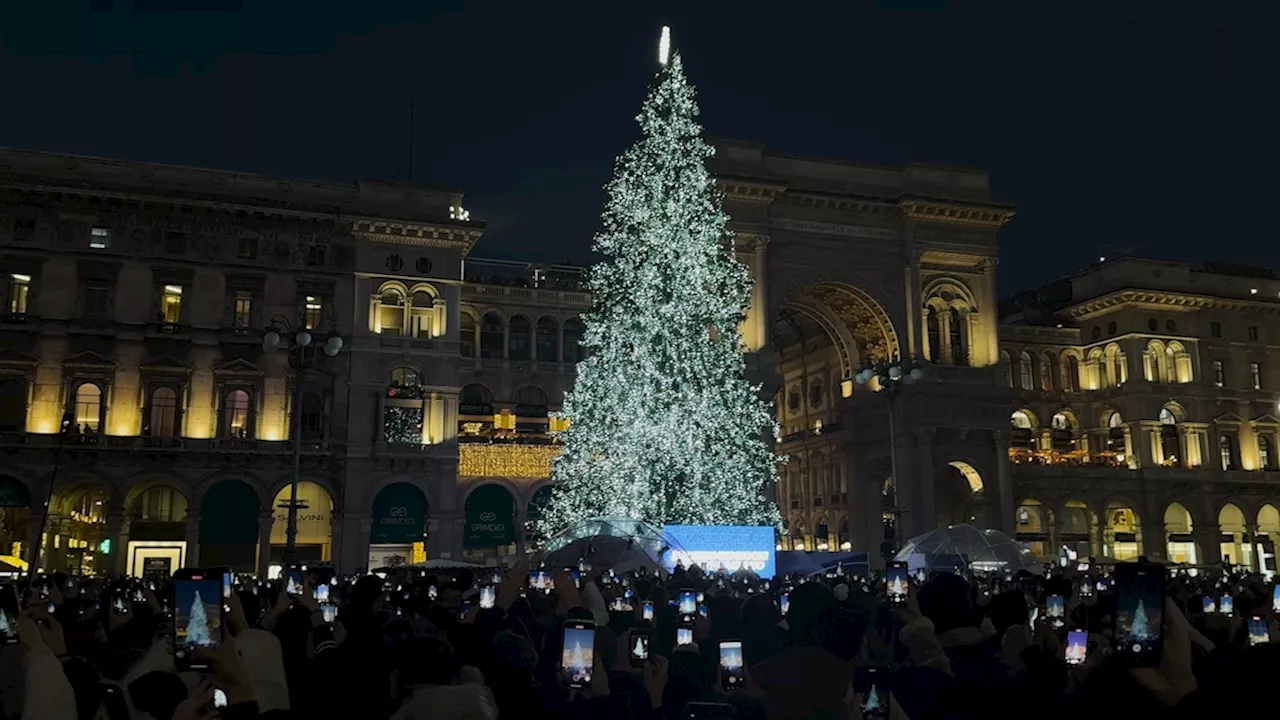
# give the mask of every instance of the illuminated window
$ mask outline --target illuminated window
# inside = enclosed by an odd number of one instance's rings
[[[379,325],[381,334],[400,335],[404,320],[404,298],[399,292],[393,289],[387,289],[382,293],[379,303]]]
[[[1021,355],[1020,362],[1020,385],[1021,389],[1029,391],[1034,389],[1033,372],[1033,361],[1030,353],[1024,351]]]
[[[307,329],[312,330],[316,328],[320,323],[322,317],[323,307],[323,303],[321,297],[309,295],[305,296],[304,309],[304,324]]]
[[[74,397],[75,406],[74,417],[77,428],[81,428],[96,432],[100,428],[102,391],[95,383],[82,383],[76,389]]]
[[[179,323],[181,317],[182,299],[183,288],[178,285],[164,285],[160,301],[160,321],[171,325]]]
[[[1220,450],[1222,469],[1227,470],[1234,469],[1235,465],[1234,460],[1234,443],[1230,437],[1224,434],[1220,436]]]
[[[249,434],[249,419],[250,395],[244,390],[238,389],[231,391],[224,396],[223,411],[223,433],[225,437],[241,439],[247,438]]]
[[[1250,367],[1253,389],[1258,390],[1262,389],[1262,373],[1261,364],[1257,362],[1250,363]]]
[[[1223,360],[1213,360],[1213,369],[1215,381],[1215,385],[1220,388],[1225,386],[1225,365]]]
[[[252,322],[253,296],[251,291],[247,290],[237,290],[234,297],[233,320],[234,327],[245,328],[250,326]]]
[[[96,227],[92,227],[90,236],[89,247],[93,249],[110,249],[112,238],[112,232],[109,228]]]
[[[8,312],[13,315],[26,315],[27,309],[31,278],[29,275],[15,273],[10,275],[10,280],[8,298]]]
[[[173,388],[167,387],[159,387],[152,392],[150,400],[149,425],[148,424],[149,434],[154,437],[170,438],[177,436],[177,394]]]
[[[1266,436],[1258,436],[1257,441],[1259,460],[1259,465],[1261,469],[1268,470],[1274,469],[1272,463],[1271,442]]]

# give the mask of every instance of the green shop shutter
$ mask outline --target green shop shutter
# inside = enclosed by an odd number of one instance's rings
[[[394,483],[382,489],[375,498],[373,504],[370,543],[375,545],[386,544],[402,545],[415,543],[423,540],[427,508],[425,496],[417,487],[407,483]]]
[[[511,494],[504,487],[497,485],[485,485],[476,489],[468,498],[466,504],[465,519],[464,546],[470,548],[484,548],[508,545],[514,542],[514,502]]]

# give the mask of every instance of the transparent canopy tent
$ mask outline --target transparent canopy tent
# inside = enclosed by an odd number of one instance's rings
[[[618,573],[642,567],[649,569],[661,568],[663,552],[683,549],[668,542],[660,529],[643,521],[618,517],[602,517],[583,520],[548,538],[539,558],[548,567],[576,567],[581,559],[596,569],[612,568]]]
[[[976,528],[970,525],[955,525],[930,531],[909,539],[894,559],[918,567],[921,561],[926,572],[971,570],[978,572],[1017,572],[1023,570],[1038,574],[1042,572],[1042,565],[1035,555],[1012,539],[996,530]]]

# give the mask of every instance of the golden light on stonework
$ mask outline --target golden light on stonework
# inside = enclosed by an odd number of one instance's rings
[[[562,451],[559,446],[543,445],[461,443],[459,447],[459,458],[458,471],[460,476],[473,477],[544,478],[550,477],[552,460]]]

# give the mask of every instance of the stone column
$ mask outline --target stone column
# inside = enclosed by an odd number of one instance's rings
[[[951,337],[950,330],[952,316],[950,310],[946,310],[938,313],[939,341],[940,349],[939,347],[938,356],[934,361],[940,364],[953,364],[953,350],[951,346]]]
[[[935,312],[931,307],[923,307],[921,310],[921,324],[924,329],[922,336],[921,355],[926,359],[935,363],[939,362],[938,356],[938,348],[934,348],[930,345],[927,330],[929,317]]]
[[[200,508],[188,506],[185,518],[185,538],[186,542],[185,567],[194,568],[200,567],[199,531],[200,523]]]
[[[996,267],[998,263],[998,258],[990,258],[982,263],[983,282],[982,307],[978,308],[982,316],[979,319],[984,328],[980,329],[979,336],[983,338],[986,345],[986,357],[988,361],[981,364],[993,364],[999,361],[1000,356],[998,342],[998,303],[996,285]],[[975,353],[975,365],[980,362]]]
[[[997,429],[993,433],[999,502],[1000,520],[992,525],[1000,531],[1012,536],[1014,524],[1015,502],[1008,459],[1009,433],[1002,429]],[[1048,524],[1048,517],[1043,518]]]
[[[259,532],[258,563],[257,574],[261,577],[266,578],[269,569],[271,553],[271,536],[274,519],[273,512],[269,510],[259,515]]]
[[[369,310],[369,327],[372,332],[377,333],[381,333],[380,302],[380,295],[375,294],[370,297]]]
[[[907,310],[907,318],[911,334],[910,339],[910,346],[903,354],[905,360],[910,356],[920,357],[924,346],[921,310],[923,307],[921,277],[921,260],[922,252],[914,247],[914,221],[908,220],[904,222],[902,243],[910,249],[910,266],[908,275]]]
[[[965,361],[968,366],[972,367],[977,365],[977,354],[975,350],[976,343],[975,340],[979,336],[978,329],[978,317],[977,313],[971,310],[963,311],[962,340],[965,351]]]

